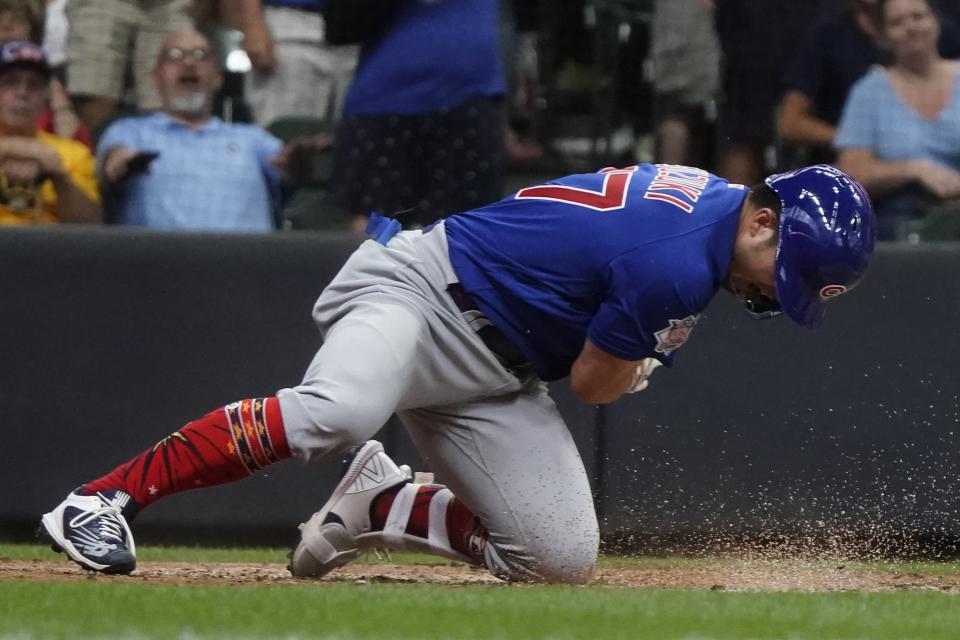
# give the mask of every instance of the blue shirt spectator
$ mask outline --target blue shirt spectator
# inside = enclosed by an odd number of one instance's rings
[[[253,125],[228,124],[214,117],[196,129],[160,113],[146,116],[122,119],[111,125],[102,136],[97,147],[98,160],[102,161],[106,151],[118,145],[160,154],[150,164],[148,173],[135,178],[117,194],[117,222],[163,229],[190,229],[214,231],[268,231],[276,227],[276,215],[280,207],[280,174],[269,162],[282,148],[283,142]]]
[[[910,239],[937,207],[960,198],[960,94],[960,64],[944,58],[938,50],[938,39],[943,30],[931,0],[892,0],[881,4],[882,35],[892,54],[892,64],[858,81],[851,92],[835,140],[838,166],[860,182],[877,204],[877,238],[885,240]]]
[[[268,231],[280,225],[281,180],[293,184],[308,178],[313,151],[330,141],[321,138],[292,140],[286,144],[253,125],[227,124],[212,115],[213,97],[223,82],[207,37],[190,29],[169,35],[160,51],[152,77],[164,103],[161,113],[119,120],[106,129],[98,145],[97,158],[110,221],[157,228],[247,232]]]
[[[824,148],[827,153],[814,156],[813,160],[828,162],[833,159],[830,152],[847,96],[856,81],[865,75],[872,66],[891,62],[891,53],[880,46],[878,6],[874,3],[854,2],[853,6],[837,11],[829,11],[810,25],[790,66],[785,78],[786,94],[781,104],[778,125],[781,137],[787,142]],[[944,58],[960,58],[960,30],[951,20],[942,20],[938,47]]]
[[[422,0],[403,0],[403,5],[389,28],[375,41],[364,45],[355,78],[348,91],[344,108],[346,114],[407,113],[425,113],[453,107],[477,96],[503,96],[506,90],[505,76],[498,49],[498,3],[491,0],[448,0],[429,2]]]
[[[879,69],[858,81],[852,89],[838,129],[835,146],[841,150],[847,148],[870,148],[878,159],[891,161],[918,159],[927,159],[960,171],[960,73],[955,77],[952,97],[946,108],[935,118],[929,119],[921,116],[902,101],[893,90],[887,72]]]
[[[367,214],[374,211],[399,216],[404,227],[425,226],[444,216],[476,208],[503,197],[504,94],[506,85],[499,47],[497,0],[399,0],[401,7],[383,31],[364,40],[354,81],[347,93],[341,121],[337,129],[332,178],[336,200],[356,232],[364,228]]]

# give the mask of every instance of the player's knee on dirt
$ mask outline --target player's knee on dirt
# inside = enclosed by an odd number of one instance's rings
[[[545,545],[539,550],[532,552],[513,545],[505,544],[499,545],[489,542],[485,550],[485,563],[492,573],[505,580],[521,582],[539,582],[573,584],[585,584],[590,580],[596,564],[598,553],[598,544],[596,538],[586,535],[583,539],[549,545]]]

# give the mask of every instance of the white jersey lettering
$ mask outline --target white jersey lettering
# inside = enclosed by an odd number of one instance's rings
[[[709,181],[709,174],[705,171],[699,169],[677,165],[657,164],[658,172],[644,194],[644,199],[663,201],[679,208],[687,213],[692,213],[694,206],[699,200]]]

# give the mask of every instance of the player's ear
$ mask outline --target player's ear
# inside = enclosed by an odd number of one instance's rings
[[[765,207],[760,207],[753,211],[750,228],[751,234],[759,239],[764,240],[776,235],[778,230],[778,216],[772,209]]]

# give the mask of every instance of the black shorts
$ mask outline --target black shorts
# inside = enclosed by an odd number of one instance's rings
[[[482,97],[444,111],[413,115],[401,114],[345,115],[338,128],[334,152],[333,189],[339,206],[352,216],[376,212],[397,217],[404,227],[424,226],[442,217],[494,202],[503,196],[503,108],[500,98]]]

